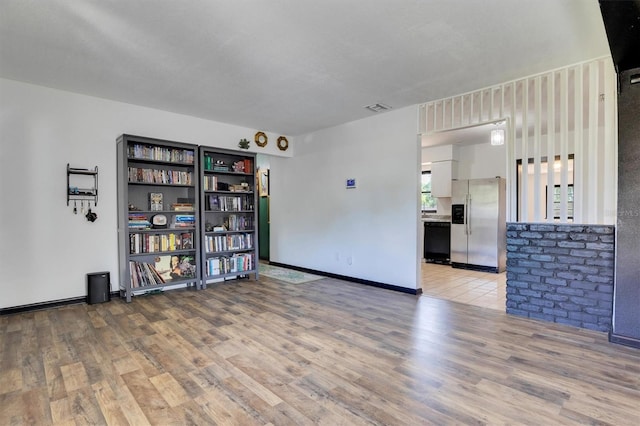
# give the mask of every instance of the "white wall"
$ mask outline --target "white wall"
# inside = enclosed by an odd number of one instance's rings
[[[257,148],[253,142],[255,130],[157,110],[80,95],[0,78],[0,227],[2,238],[0,246],[0,267],[3,272],[0,281],[0,308],[78,297],[86,295],[86,273],[107,271],[111,273],[112,290],[118,289],[117,259],[116,138],[123,133],[180,141],[202,145],[237,149],[237,143],[242,137],[251,140],[251,150],[266,154],[292,156],[294,142],[289,137],[290,149],[283,153],[274,145],[279,134],[268,134],[269,142],[265,148]],[[99,202],[95,210],[99,219],[93,224],[66,206],[66,163],[74,167],[99,169]]]
[[[497,176],[506,177],[506,145],[493,146],[488,143],[467,145],[458,147],[458,168],[457,173],[458,179],[473,179],[492,178]]]
[[[417,136],[416,107],[408,107],[313,133],[297,138],[295,157],[287,159],[279,158],[271,160],[272,205],[271,214],[271,261],[413,289],[419,288],[418,270],[419,264],[419,200],[420,148]],[[357,187],[353,189],[345,189],[346,178],[355,178]]]

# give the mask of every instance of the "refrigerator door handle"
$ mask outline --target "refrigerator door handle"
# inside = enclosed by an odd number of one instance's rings
[[[471,194],[467,194],[467,207],[464,212],[467,212],[467,218],[465,221],[467,224],[467,235],[471,235]]]
[[[465,194],[464,205],[464,213],[463,217],[464,227],[464,234],[468,236],[468,194]]]

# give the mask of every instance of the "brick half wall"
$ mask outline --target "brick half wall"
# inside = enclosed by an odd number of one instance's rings
[[[614,271],[615,226],[593,225],[507,223],[507,279],[506,312],[510,314],[606,332],[611,331],[612,319]]]

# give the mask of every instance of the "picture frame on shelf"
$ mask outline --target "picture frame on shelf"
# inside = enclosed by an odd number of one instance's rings
[[[269,169],[259,169],[258,174],[259,197],[265,197],[269,196]]]
[[[159,192],[150,192],[149,195],[149,210],[152,211],[163,211],[163,193]]]

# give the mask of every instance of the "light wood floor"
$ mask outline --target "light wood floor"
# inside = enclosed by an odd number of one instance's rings
[[[583,424],[640,425],[640,351],[607,343],[606,334],[509,316],[499,311],[328,279],[295,285],[265,278],[261,282],[245,281],[214,285],[200,292],[182,290],[135,298],[129,305],[118,299],[99,305],[79,305],[0,317],[0,425],[36,424],[193,425],[217,424],[258,425],[308,425],[531,424],[538,425]]]
[[[498,310],[504,312],[506,308],[506,272],[494,273],[474,271],[456,268],[446,265],[430,263],[422,263],[421,268],[422,277],[421,286],[424,294],[429,296],[461,303]]]

